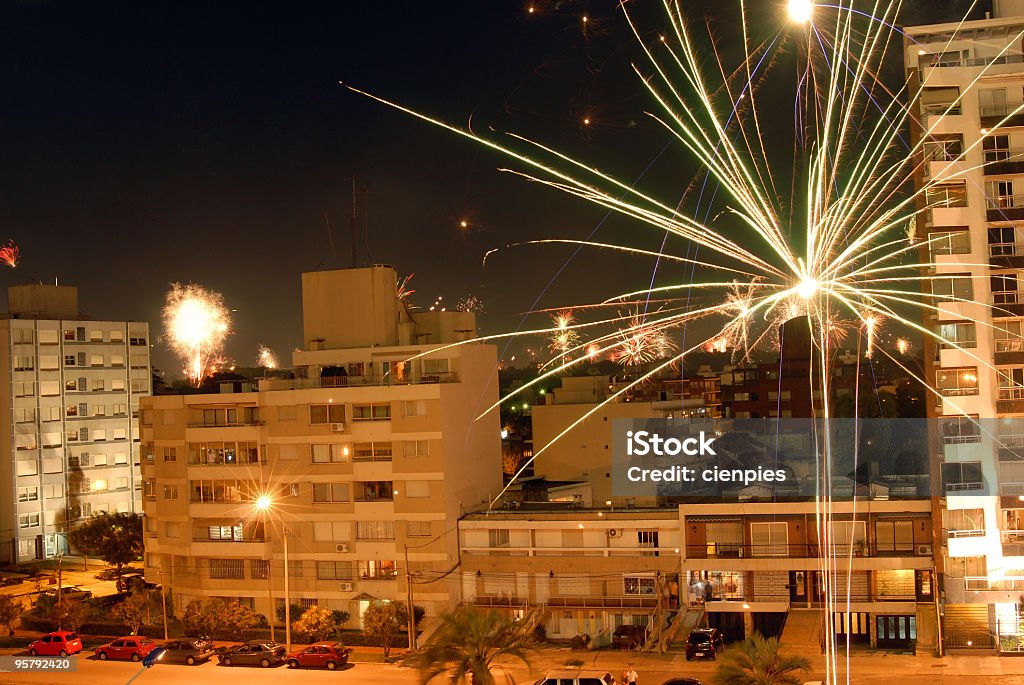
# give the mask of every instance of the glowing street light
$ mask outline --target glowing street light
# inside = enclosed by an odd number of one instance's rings
[[[291,631],[289,577],[288,542],[288,529],[286,524],[282,522],[283,539],[284,585],[284,595],[286,648],[287,652],[291,653]],[[274,500],[269,494],[258,495],[254,503],[254,508],[261,514],[268,514],[274,511]],[[271,616],[271,624],[273,621],[273,616]]]

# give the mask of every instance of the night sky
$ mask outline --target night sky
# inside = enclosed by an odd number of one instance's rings
[[[257,344],[270,344],[286,362],[301,339],[300,272],[351,265],[352,175],[357,177],[359,221],[368,227],[371,262],[394,264],[401,275],[414,272],[415,303],[427,307],[440,295],[449,306],[470,293],[482,299],[487,312],[479,318],[484,333],[515,329],[525,310],[591,301],[650,282],[653,262],[585,251],[571,259],[572,247],[520,247],[501,251],[482,266],[483,253],[512,242],[547,237],[624,241],[657,250],[662,236],[618,218],[602,223],[604,211],[497,170],[509,161],[476,145],[342,88],[339,80],[475,131],[520,132],[599,165],[629,183],[642,175],[645,187],[674,203],[699,170],[644,113],[653,106],[629,67],[638,50],[613,2],[537,1],[262,3],[125,3],[64,0],[0,0],[0,174],[0,240],[14,239],[22,249],[22,264],[0,273],[4,286],[31,279],[79,286],[81,311],[96,318],[149,320],[158,333],[164,295],[170,282],[194,282],[221,292],[234,314],[235,333],[226,350],[243,366],[254,365]],[[914,16],[941,22],[956,12],[945,3],[912,3]],[[173,375],[180,369],[156,334],[154,364]],[[715,9],[714,25],[728,28],[730,10]],[[779,3],[767,2],[760,8],[767,26]],[[686,1],[689,12],[703,3]]]

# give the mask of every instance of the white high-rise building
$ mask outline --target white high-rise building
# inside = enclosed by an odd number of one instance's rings
[[[8,288],[9,311],[0,317],[0,436],[0,485],[8,494],[0,498],[0,561],[21,562],[50,557],[67,550],[66,531],[82,519],[101,512],[141,512],[141,483],[139,467],[138,399],[150,393],[151,373],[148,323],[93,320],[78,313],[76,288],[67,286],[27,285]]]
[[[925,357],[939,395],[930,402],[930,414],[941,419],[941,498],[945,545],[937,560],[944,575],[944,631],[947,648],[999,648],[1002,652],[1024,650],[1024,623],[1019,604],[1024,585],[1024,446],[1024,176],[1024,0],[995,0],[993,14],[983,20],[907,28],[904,55],[911,93],[920,93],[913,110],[918,122],[915,141],[924,136],[918,188],[931,181],[917,233],[928,240],[929,260],[935,264],[930,285],[939,311],[926,324],[957,345],[926,346]]]

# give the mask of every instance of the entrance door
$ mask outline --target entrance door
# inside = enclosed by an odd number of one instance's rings
[[[807,573],[803,571],[791,571],[789,575],[790,597],[791,603],[795,604],[799,603],[802,604],[806,602],[807,590]]]
[[[915,574],[915,581],[917,601],[921,602],[933,600],[933,578],[931,570],[918,570]]]
[[[889,648],[904,648],[909,647],[911,641],[916,639],[916,616],[889,616],[881,615],[876,617],[877,641],[878,647]]]

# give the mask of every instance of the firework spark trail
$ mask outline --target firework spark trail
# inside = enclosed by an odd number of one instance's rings
[[[962,150],[953,165],[912,185],[928,163],[924,146],[942,126],[946,112],[917,115],[918,100],[932,75],[925,69],[922,82],[890,90],[880,79],[882,60],[894,44],[899,3],[876,2],[870,13],[854,9],[850,3],[814,6],[798,37],[806,62],[798,84],[800,126],[795,146],[806,164],[789,205],[780,201],[767,158],[757,96],[767,51],[786,42],[770,39],[753,46],[745,2],[740,1],[743,42],[742,80],[735,87],[711,38],[713,61],[690,32],[681,3],[663,0],[669,34],[649,43],[627,11],[626,17],[647,61],[634,69],[659,109],[649,115],[698,160],[727,199],[722,212],[744,237],[738,240],[672,206],[539,142],[509,133],[510,144],[498,143],[353,88],[357,92],[505,154],[529,170],[503,170],[614,211],[682,240],[705,257],[700,261],[658,253],[658,258],[744,272],[745,284],[727,281],[654,286],[604,300],[609,306],[640,296],[684,294],[685,308],[654,312],[641,323],[661,331],[702,319],[717,319],[721,329],[688,351],[707,345],[746,352],[773,339],[771,331],[788,318],[804,319],[815,347],[810,384],[816,412],[830,416],[831,354],[846,328],[858,329],[866,355],[893,356],[876,341],[882,319],[976,358],[979,364],[991,369],[991,363],[897,310],[907,306],[924,315],[939,313],[941,303],[971,300],[935,291],[919,292],[935,263],[915,254],[927,248],[908,227],[923,224],[931,210],[945,206],[927,195],[937,184],[965,174],[965,157],[981,146],[980,140]],[[827,432],[821,436],[815,521],[822,547],[820,567],[824,581],[826,634],[833,634],[838,591],[833,579],[840,563],[832,526],[832,446]],[[566,346],[539,380],[567,371],[587,355],[573,359],[576,349]],[[621,326],[586,343],[604,350],[622,349],[622,333],[638,326]],[[826,640],[826,677],[834,684],[838,674],[837,648]],[[958,107],[991,68],[993,58],[945,111]],[[604,405],[600,404],[534,453],[534,459]],[[685,352],[673,356],[636,380],[642,382],[683,359]],[[630,245],[589,244],[636,255],[654,255]],[[688,298],[694,288],[718,301],[690,306]],[[1024,110],[1021,104],[1005,115],[990,133]],[[958,408],[926,379],[919,378],[931,393]],[[712,84],[704,66],[710,61],[721,84]],[[923,132],[908,145],[906,132],[916,125]],[[625,385],[606,400],[613,403],[633,386]],[[1024,31],[999,51],[998,58],[1021,39]],[[994,326],[982,317],[973,317],[978,326]],[[851,548],[844,555],[851,568]]]
[[[0,246],[0,263],[12,268],[16,267],[20,258],[20,249],[13,240],[9,240],[6,244]]]
[[[183,362],[186,378],[198,387],[211,368],[225,365],[219,353],[230,331],[231,322],[229,313],[225,306],[221,295],[194,284],[182,285],[175,282],[167,294],[163,315],[165,331],[173,350]]]
[[[274,351],[268,346],[260,344],[257,349],[257,366],[269,370],[273,370],[278,368],[279,364],[278,359]]]

